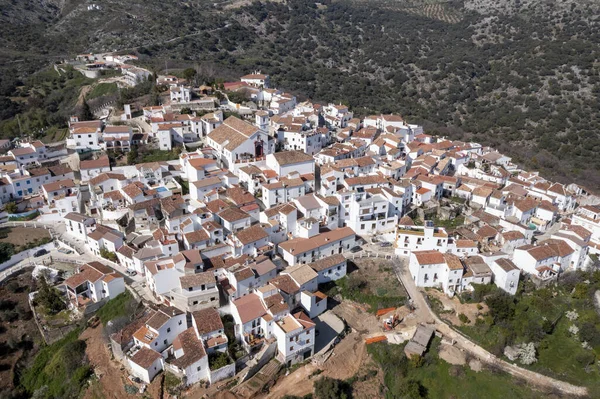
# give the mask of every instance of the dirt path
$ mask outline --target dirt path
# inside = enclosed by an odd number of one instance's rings
[[[349,334],[333,349],[333,353],[321,367],[311,364],[301,367],[278,381],[267,395],[258,397],[266,399],[277,399],[287,395],[303,396],[313,392],[313,387],[314,379],[324,376],[344,380],[355,376],[368,360],[368,355],[362,334],[356,331],[354,331]],[[312,376],[313,373],[320,369],[324,371],[318,375]]]
[[[76,106],[81,106],[83,103],[85,99],[85,97],[92,89],[92,85],[84,85],[86,86],[82,86],[80,91],[79,96],[77,101]]]
[[[103,328],[100,323],[96,328],[88,328],[81,334],[80,339],[85,340],[87,345],[86,352],[90,363],[94,368],[96,374],[100,376],[99,380],[88,388],[83,397],[86,399],[106,399],[135,398],[139,396],[135,395],[130,395],[125,390],[125,384],[134,385],[127,380],[127,373],[123,366],[116,361],[111,359],[111,354],[103,335]],[[160,378],[157,377],[148,387],[147,394],[153,398],[159,397],[160,385]]]
[[[309,376],[319,368],[313,364],[309,364],[299,368],[289,375],[284,377],[277,382],[269,393],[265,396],[257,396],[257,398],[270,399],[279,399],[286,395],[293,395],[302,397],[307,394],[312,393],[313,389],[313,383]]]
[[[395,265],[396,273],[399,279],[403,284],[412,300],[416,308],[416,313],[422,313],[424,318],[431,318],[434,320],[436,329],[449,339],[455,340],[457,346],[462,348],[476,358],[484,362],[495,366],[538,387],[558,390],[568,395],[581,396],[587,396],[587,388],[573,385],[559,380],[554,379],[532,371],[513,365],[498,358],[483,348],[477,345],[466,337],[454,330],[440,319],[437,316],[429,307],[426,302],[421,291],[416,287],[410,275],[407,267],[402,267],[399,263]]]

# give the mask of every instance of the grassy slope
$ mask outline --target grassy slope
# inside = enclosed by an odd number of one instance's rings
[[[408,365],[402,372],[402,367],[394,367],[404,355],[403,349],[405,345],[392,345],[379,343],[369,345],[368,350],[378,364],[384,369],[385,375],[384,379],[388,392],[387,398],[394,398],[406,381],[412,379],[420,381],[427,391],[427,397],[439,399],[450,398],[473,399],[487,398],[491,399],[514,398],[528,399],[539,398],[541,393],[532,391],[528,387],[515,383],[511,376],[503,373],[493,373],[485,369],[480,372],[474,372],[467,366],[457,368],[461,371],[455,376],[451,376],[451,365],[438,358],[440,339],[435,337],[426,356],[425,364],[418,368]]]
[[[597,366],[591,366],[586,370],[583,362],[594,358],[594,353],[600,353],[600,347],[596,347],[592,350],[583,348],[580,337],[575,337],[567,330],[572,324],[581,327],[583,323],[588,322],[598,326],[599,316],[595,309],[592,300],[573,298],[569,289],[559,288],[550,290],[544,289],[520,296],[515,308],[515,317],[509,324],[501,323],[490,325],[490,318],[482,319],[474,325],[461,327],[462,331],[491,351],[501,356],[508,339],[510,343],[533,342],[537,343],[537,353],[538,361],[530,366],[523,366],[546,375],[578,385],[587,386],[593,395],[600,395],[600,371]],[[539,331],[545,320],[558,321],[550,334]],[[564,316],[565,312],[571,310],[576,310],[579,315],[578,320],[570,321]]]

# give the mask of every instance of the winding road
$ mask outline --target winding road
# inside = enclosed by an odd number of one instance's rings
[[[394,260],[394,269],[397,276],[400,281],[404,286],[413,303],[416,308],[415,312],[419,313],[424,318],[428,317],[434,320],[436,329],[446,337],[453,340],[456,346],[471,354],[485,363],[493,365],[514,376],[522,379],[537,387],[559,391],[564,395],[584,397],[588,394],[587,388],[573,385],[517,366],[500,359],[452,328],[438,317],[432,310],[427,303],[421,291],[416,287],[407,267],[403,266],[402,261]]]

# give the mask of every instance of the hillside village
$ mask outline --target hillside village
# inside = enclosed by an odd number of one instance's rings
[[[524,275],[541,285],[557,280],[563,272],[589,269],[600,254],[600,201],[582,185],[554,183],[513,163],[510,157],[473,142],[459,142],[429,135],[423,128],[395,114],[356,117],[346,105],[299,102],[294,95],[272,87],[269,76],[258,71],[222,85],[226,93],[242,93],[249,101],[237,104],[214,87],[194,87],[174,76],[159,76],[156,83],[167,87],[162,105],[138,109],[126,104],[123,110],[93,121],[71,117],[67,142],[47,144],[37,141],[1,141],[4,155],[0,157],[0,199],[17,210],[1,214],[4,223],[35,215],[37,223],[48,223],[63,231],[61,244],[86,262],[60,284],[71,309],[82,314],[129,290],[141,299],[148,309],[110,337],[112,353],[135,377],[148,384],[163,371],[185,377],[185,383],[211,385],[240,374],[250,376],[274,357],[288,368],[316,356],[317,350],[329,345],[318,331],[319,317],[333,305],[321,287],[346,275],[349,260],[376,252],[404,263],[417,287],[440,288],[449,298],[480,285],[493,284],[514,296]],[[113,161],[114,154],[125,154],[143,147],[164,151],[178,150],[177,159],[128,165]],[[235,343],[246,363],[231,359],[224,315],[232,317]],[[135,68],[123,68],[123,76],[132,84],[151,75]],[[85,55],[86,72],[106,65]]]

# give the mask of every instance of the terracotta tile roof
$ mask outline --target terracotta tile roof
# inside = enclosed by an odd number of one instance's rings
[[[47,192],[51,192],[63,189],[66,189],[75,187],[75,184],[72,179],[65,179],[67,180],[62,180],[46,184],[42,186],[45,191]]]
[[[185,233],[184,236],[187,242],[191,244],[197,243],[209,240],[210,237],[208,233],[203,229],[199,229],[197,230],[189,233]]]
[[[80,223],[82,223],[89,219],[93,219],[92,218],[86,215],[74,212],[70,212],[64,216],[64,219],[74,221]]]
[[[323,258],[315,262],[309,264],[310,267],[317,272],[325,270],[338,265],[346,263],[346,259],[344,255],[340,254],[334,254],[334,255]]]
[[[370,185],[377,184],[388,185],[388,181],[385,177],[378,175],[368,175],[366,176],[362,176],[347,178],[346,177],[345,182],[348,186],[365,185]]]
[[[477,247],[477,243],[475,241],[466,239],[460,239],[456,241],[456,247],[459,248],[470,248]]]
[[[581,226],[577,225],[570,225],[565,227],[567,231],[571,231],[581,238],[584,239],[591,237],[592,233],[588,230]]]
[[[481,238],[492,238],[496,236],[498,232],[497,230],[492,227],[488,225],[486,225],[477,230],[476,234]]]
[[[427,250],[425,251],[413,251],[412,253],[416,258],[417,262],[421,265],[437,264],[441,264],[445,263],[444,255],[436,250]]]
[[[318,274],[308,265],[304,264],[298,264],[300,265],[289,266],[281,273],[290,275],[297,284],[303,285],[313,280],[318,278]]]
[[[537,261],[541,261],[550,258],[559,256],[556,250],[553,246],[547,245],[538,245],[536,246],[529,245],[521,247],[516,249],[525,249],[529,254],[531,256]]]
[[[233,305],[236,309],[243,324],[259,318],[265,314],[266,310],[262,302],[259,297],[255,294],[249,294],[244,296],[233,301]]]
[[[271,260],[267,258],[267,259],[250,264],[249,267],[253,270],[256,275],[261,276],[265,275],[272,271],[276,269],[277,267]]]
[[[206,354],[203,343],[198,337],[194,328],[189,328],[177,336],[173,342],[173,346],[174,350],[183,349],[183,355],[171,361],[172,364],[181,369],[184,369],[196,363],[206,356]]]
[[[404,215],[400,220],[398,224],[401,225],[412,226],[416,225],[415,224],[413,220],[410,216]]]
[[[538,206],[538,202],[533,198],[528,197],[520,201],[517,201],[515,204],[516,207],[523,212],[526,212],[534,209]]]
[[[91,160],[81,161],[80,164],[80,169],[83,170],[94,169],[105,168],[110,167],[110,164],[108,156],[104,156],[95,160]]]
[[[250,218],[250,215],[240,209],[235,207],[231,207],[224,210],[218,213],[218,216],[224,220],[230,223],[248,218]]]
[[[255,277],[254,273],[251,268],[243,265],[237,265],[232,267],[228,270],[228,271],[234,275],[236,280],[238,282],[246,280]]]
[[[210,333],[219,330],[223,330],[224,328],[221,318],[218,311],[213,308],[208,308],[193,312],[192,313],[192,317],[194,318],[197,328],[199,334],[201,335]]]
[[[216,282],[214,274],[211,270],[206,272],[202,272],[190,275],[186,275],[179,278],[181,288],[185,290],[186,289],[192,287],[199,287],[205,285],[213,284]]]
[[[264,299],[266,307],[271,314],[276,315],[289,310],[289,306],[285,301],[281,294],[277,293],[268,297]]]
[[[122,174],[108,172],[110,173],[102,173],[97,176],[96,176],[89,180],[89,184],[93,185],[91,186],[97,185],[108,180],[113,179],[114,179],[122,181],[122,180],[126,180],[126,177]]]
[[[462,263],[459,257],[455,255],[450,253],[443,254],[443,256],[445,262],[450,270],[463,270],[464,268]],[[419,263],[422,264],[424,263]]]
[[[235,234],[236,238],[244,245],[252,243],[268,237],[268,235],[264,229],[258,224],[250,227],[251,228],[244,229]]]
[[[156,360],[162,357],[160,353],[146,347],[142,347],[131,357],[131,361],[145,369],[149,369]]]
[[[564,240],[558,239],[550,239],[540,242],[538,246],[545,245],[552,247],[556,254],[561,257],[564,257],[574,253],[575,252]]]
[[[332,242],[355,236],[354,231],[349,227],[343,227],[331,231],[319,234],[310,238],[296,238],[280,243],[279,247],[290,253],[297,255],[320,247]]]
[[[292,165],[293,164],[308,162],[314,162],[314,158],[312,156],[301,151],[281,151],[283,152],[278,152],[273,155],[275,159],[280,166]]]
[[[207,137],[211,139],[217,143],[224,146],[225,150],[233,151],[247,140],[254,134],[260,130],[255,126],[236,117],[232,116],[224,121],[222,125],[213,130]]]
[[[198,188],[202,188],[207,187],[213,185],[221,185],[223,184],[221,179],[217,176],[212,176],[214,177],[207,177],[201,180],[193,182],[192,184],[196,187]]]
[[[273,285],[282,291],[288,294],[293,294],[299,292],[300,288],[289,275],[281,274],[268,282]]]
[[[507,241],[513,241],[523,239],[525,239],[525,237],[521,232],[514,230],[510,230],[512,231],[506,231],[501,234],[504,240]]]
[[[225,195],[236,205],[241,205],[256,202],[256,198],[246,190],[241,187],[233,187],[225,189]]]
[[[157,310],[155,312],[148,320],[146,324],[147,326],[152,328],[157,331],[168,321],[174,316],[184,313],[177,309],[178,308],[162,306]]]
[[[501,258],[494,261],[499,266],[505,271],[508,272],[514,270],[518,270],[518,267],[509,259],[505,258]]]

